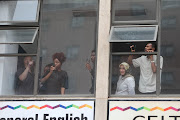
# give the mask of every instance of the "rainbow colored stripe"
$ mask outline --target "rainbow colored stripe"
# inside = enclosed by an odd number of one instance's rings
[[[139,108],[135,108],[131,106],[128,107],[123,109],[123,108],[117,106],[112,108],[111,107],[110,111],[113,111],[117,109],[118,110],[125,111],[130,109],[135,111],[139,111],[145,109],[143,110],[152,111],[158,110],[163,111],[173,110],[178,112],[179,110],[180,112],[180,108],[178,109],[173,107],[169,107],[164,109],[160,107],[149,108],[145,107],[144,106]]]
[[[72,104],[68,106],[64,106],[60,104],[60,105],[53,106],[47,105],[41,106],[41,107],[34,105],[32,105],[28,107],[22,106],[24,105],[19,105],[15,107],[13,107],[9,105],[3,106],[5,107],[0,107],[0,110],[3,110],[8,108],[14,110],[21,108],[28,110],[32,108],[41,109],[47,108],[51,109],[55,109],[60,107],[61,108],[65,109],[74,108],[81,109],[86,107],[92,109],[92,106],[85,104],[81,106],[79,106]]]

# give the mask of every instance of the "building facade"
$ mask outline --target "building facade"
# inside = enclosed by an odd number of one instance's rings
[[[11,1],[3,0],[0,3],[0,95],[0,115],[12,112],[3,110],[8,103],[10,108],[15,110],[17,104],[21,103],[21,109],[24,103],[27,110],[29,105],[35,105],[34,108],[43,109],[42,105],[55,105],[61,103],[67,109],[69,104],[80,109],[83,105],[94,110],[89,113],[85,110],[86,114],[71,113],[71,111],[60,111],[69,114],[65,118],[48,118],[54,120],[87,120],[108,120],[127,119],[141,119],[133,116],[130,118],[115,116],[119,112],[111,114],[114,109],[124,110],[117,106],[122,104],[123,108],[128,107],[133,110],[133,105],[138,108],[138,104],[143,106],[154,105],[151,110],[159,105],[158,109],[164,111],[171,116],[176,114],[170,112],[164,108],[178,106],[179,97],[180,90],[178,76],[180,72],[179,57],[179,33],[180,21],[179,16],[180,4],[180,0],[85,0],[15,0]],[[130,56],[137,57],[145,56],[148,57],[153,55],[154,59],[150,61],[150,67],[146,72],[149,70],[155,77],[152,82],[145,82],[143,87],[148,85],[155,90],[145,92],[139,91],[140,77],[142,74],[142,67],[137,68],[130,64],[129,73],[134,77],[134,95],[119,95],[115,94],[117,90],[117,83],[121,73],[119,67],[120,63],[127,62]],[[155,46],[150,52],[145,50],[148,43]],[[26,119],[38,119],[38,115],[46,113],[42,113],[36,114],[34,118],[30,117]],[[27,116],[28,113],[22,111],[22,118]],[[155,65],[156,71],[152,72],[151,65]],[[12,113],[9,117],[13,117],[18,120],[20,119]],[[1,120],[8,119],[5,115]],[[49,114],[55,115],[50,110]],[[125,113],[126,116],[133,113]],[[151,113],[144,113],[148,116]],[[44,116],[44,120],[49,119]],[[146,116],[141,116],[144,120]],[[165,114],[157,113],[162,116]],[[133,52],[131,46],[134,46]],[[13,108],[11,103],[15,104]],[[89,118],[84,116],[88,114]],[[164,105],[160,106],[161,102]],[[162,120],[166,118],[161,117]],[[116,108],[112,105],[115,104]],[[76,115],[80,117],[72,116]]]

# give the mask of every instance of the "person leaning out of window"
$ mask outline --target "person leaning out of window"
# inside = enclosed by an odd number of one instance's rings
[[[47,94],[61,94],[61,95],[65,94],[65,88],[67,87],[65,87],[68,80],[68,77],[67,72],[61,69],[63,63],[65,62],[66,58],[64,54],[65,53],[59,52],[61,53],[56,53],[52,56],[54,65],[51,66],[50,69],[49,73],[43,78],[39,81],[42,83],[46,82],[47,86],[46,87],[47,90],[46,91]]]
[[[129,68],[130,68],[128,63],[124,62],[120,64],[119,67],[120,74],[119,79],[117,83],[117,88],[115,94],[116,95],[135,95],[135,81],[133,76],[129,74]]]

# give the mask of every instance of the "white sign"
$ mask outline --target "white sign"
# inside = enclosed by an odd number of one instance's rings
[[[94,120],[94,101],[11,101],[9,102],[0,102],[0,120]]]
[[[109,120],[180,120],[180,101],[109,101]]]

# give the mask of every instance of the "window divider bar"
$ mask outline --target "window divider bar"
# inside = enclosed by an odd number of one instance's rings
[[[157,52],[112,52],[111,55],[157,55],[159,53]]]
[[[148,24],[157,25],[158,23],[158,21],[156,20],[140,20],[138,21],[113,21],[112,25],[113,23],[113,25],[120,24],[131,24],[129,25],[133,24],[131,25],[136,24],[142,24],[140,25],[144,24]]]
[[[37,54],[0,54],[0,57],[10,57],[23,56],[37,56]]]
[[[161,8],[160,10],[161,6],[160,2],[162,1],[158,0],[158,17],[159,23],[158,21],[159,25],[159,30],[157,44],[157,64],[156,79],[156,92],[157,96],[159,96],[161,91],[161,78],[160,63],[160,54],[161,50],[160,52],[161,48]]]

